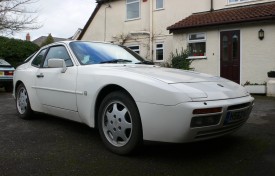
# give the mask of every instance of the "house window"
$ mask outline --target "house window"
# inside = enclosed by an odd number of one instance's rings
[[[156,50],[155,54],[156,52],[155,59],[157,61],[163,61],[164,59],[164,47],[162,43],[157,43],[156,46]]]
[[[253,1],[253,0],[228,0],[228,4],[233,4],[233,3],[248,2],[248,1]],[[254,1],[256,1],[254,0]]]
[[[127,20],[130,20],[140,18],[140,0],[126,0],[127,14]]]
[[[159,9],[164,9],[164,0],[156,0],[156,7],[157,11]]]
[[[204,33],[196,33],[194,34],[189,34],[188,37],[188,48],[190,53],[189,54],[189,58],[205,58],[206,56],[206,34]]]
[[[129,49],[130,47],[130,49],[138,54],[140,54],[140,47],[138,46],[133,46],[135,45],[132,46],[128,46]]]

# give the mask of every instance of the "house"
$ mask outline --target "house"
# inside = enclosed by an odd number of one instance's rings
[[[160,63],[168,61],[171,53],[176,50],[189,49],[190,53],[189,59],[193,59],[192,66],[197,71],[224,77],[240,84],[251,83],[263,83],[267,81],[267,72],[271,70],[275,70],[275,56],[273,52],[275,49],[275,0],[205,0],[201,1],[179,0],[97,0],[98,4],[78,38],[79,40],[102,41],[117,43],[127,46],[137,52],[145,58],[151,59],[156,63]]]
[[[32,41],[34,43],[39,46],[41,46],[45,40],[46,40],[48,36],[42,36]],[[53,37],[54,42],[56,42],[68,40],[69,39],[63,38]],[[29,34],[28,32],[27,36]]]
[[[81,28],[78,28],[74,35],[68,39],[72,40],[76,40],[79,36],[81,34],[82,30]]]

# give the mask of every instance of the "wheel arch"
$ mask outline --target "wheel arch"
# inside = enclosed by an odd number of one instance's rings
[[[121,91],[129,96],[134,102],[136,106],[137,110],[139,114],[140,117],[140,113],[137,105],[134,98],[133,97],[126,89],[118,85],[114,84],[109,84],[111,85],[107,85],[100,90],[97,96],[95,103],[94,120],[95,120],[94,125],[95,123],[95,128],[98,128],[98,113],[100,105],[104,98],[105,97],[110,93],[116,91]],[[142,126],[142,123],[141,124]]]
[[[14,95],[15,99],[17,95],[16,96],[17,89],[21,83],[22,84],[25,86],[23,82],[20,80],[18,80],[15,85],[14,90]]]

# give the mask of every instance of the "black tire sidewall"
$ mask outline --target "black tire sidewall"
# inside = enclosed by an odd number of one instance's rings
[[[23,119],[31,119],[33,114],[33,112],[31,108],[29,100],[29,96],[26,88],[24,85],[25,84],[21,84],[17,87],[16,92],[16,109],[19,117]],[[19,91],[22,87],[23,88],[26,90],[27,94],[27,107],[26,111],[22,114],[20,113],[18,109],[17,102]]]
[[[134,101],[130,96],[125,93],[121,91],[117,91],[109,94],[104,98],[100,106],[98,116],[98,126],[101,138],[106,147],[113,152],[117,154],[124,155],[130,154],[137,150],[138,148],[142,143],[142,129],[140,117],[138,109]],[[132,119],[132,134],[130,139],[127,144],[121,147],[117,147],[111,144],[105,136],[103,129],[102,123],[104,111],[109,104],[114,101],[118,101],[123,103],[127,108],[131,115]]]

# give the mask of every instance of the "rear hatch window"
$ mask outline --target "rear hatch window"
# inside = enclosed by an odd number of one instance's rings
[[[2,59],[0,59],[0,67],[11,68],[13,68],[9,63]]]

